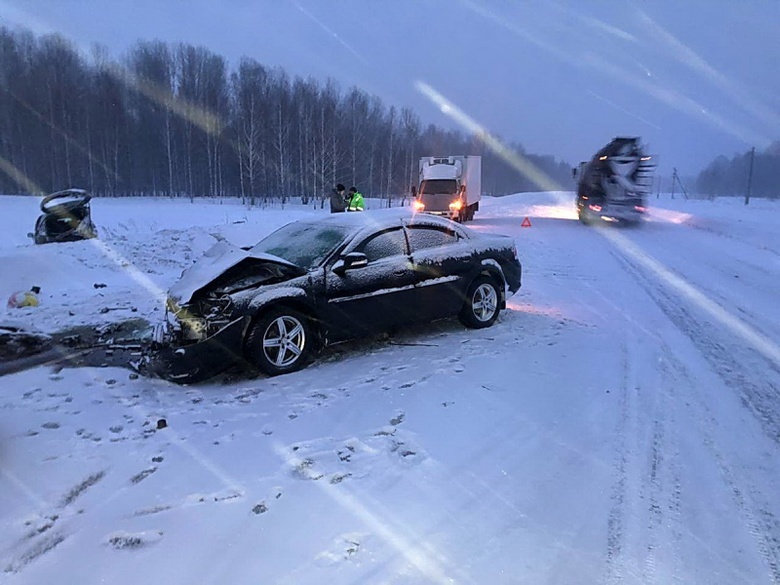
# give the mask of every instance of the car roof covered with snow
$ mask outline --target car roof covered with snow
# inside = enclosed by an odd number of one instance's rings
[[[349,212],[333,214],[323,218],[298,220],[298,223],[306,223],[347,227],[356,231],[385,229],[401,225],[424,225],[447,228],[453,230],[466,237],[474,237],[476,233],[448,219],[432,215],[415,212],[409,208],[402,207],[367,211],[354,213]]]

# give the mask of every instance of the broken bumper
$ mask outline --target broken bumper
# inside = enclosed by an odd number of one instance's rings
[[[202,381],[214,376],[243,360],[243,341],[248,322],[248,317],[241,317],[231,322],[214,334],[202,341],[189,344],[179,344],[173,331],[167,322],[156,326],[153,334],[154,352],[152,369],[154,373],[166,379],[180,383],[192,383]]]

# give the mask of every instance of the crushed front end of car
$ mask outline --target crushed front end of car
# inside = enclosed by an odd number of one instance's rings
[[[266,287],[286,281],[301,274],[301,269],[281,259],[265,255],[256,255],[221,241],[211,249],[192,267],[184,271],[180,280],[171,288],[166,304],[165,320],[156,326],[153,333],[152,350],[147,368],[151,374],[182,383],[194,383],[210,378],[244,361],[243,350],[244,339],[256,309],[250,302]]]
[[[208,296],[195,303],[182,306],[169,297],[166,306],[166,319],[155,327],[153,335],[154,363],[152,368],[154,373],[172,381],[191,383],[204,380],[218,374],[242,360],[242,342],[250,320],[249,315],[232,316],[232,299],[227,295],[217,298]]]

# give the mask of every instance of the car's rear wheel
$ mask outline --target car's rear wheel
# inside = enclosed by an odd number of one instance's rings
[[[296,371],[307,365],[311,358],[315,341],[312,328],[309,319],[300,312],[290,308],[279,307],[271,310],[261,316],[252,327],[247,337],[246,352],[248,359],[261,371],[269,375],[278,375]]]
[[[468,290],[465,303],[459,315],[460,321],[466,326],[472,328],[484,328],[493,325],[498,317],[500,310],[499,300],[500,292],[495,280],[486,276],[480,276],[473,281]]]

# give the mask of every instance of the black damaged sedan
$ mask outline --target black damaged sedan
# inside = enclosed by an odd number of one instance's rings
[[[467,328],[491,327],[506,304],[506,294],[516,292],[521,284],[521,267],[513,240],[505,236],[480,234],[446,219],[396,209],[352,214],[342,214],[290,223],[266,237],[251,249],[241,249],[221,241],[193,265],[170,290],[165,321],[154,333],[169,378],[190,382],[211,377],[237,361],[247,361],[268,375],[286,374],[305,366],[319,347],[406,324],[456,316]]]

